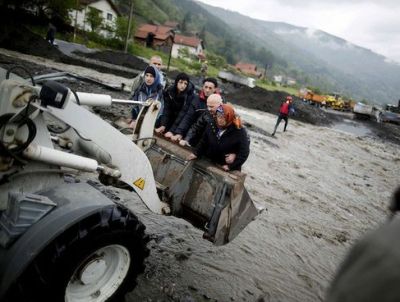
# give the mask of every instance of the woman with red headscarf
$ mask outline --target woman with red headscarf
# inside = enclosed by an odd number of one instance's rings
[[[223,169],[227,171],[232,170],[241,170],[241,167],[248,157],[249,153],[249,146],[250,142],[246,130],[242,127],[240,118],[235,115],[234,108],[229,104],[223,104],[216,110],[216,119],[217,131],[214,131],[211,124],[207,126],[202,138],[193,153],[189,155],[188,159],[191,160],[195,159],[204,155],[210,159],[215,163],[221,165]]]

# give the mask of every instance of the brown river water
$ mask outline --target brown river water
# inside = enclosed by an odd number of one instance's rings
[[[336,270],[352,243],[364,233],[373,228],[386,219],[388,203],[393,190],[398,184],[398,170],[400,166],[400,157],[397,145],[382,142],[371,136],[362,136],[328,128],[318,127],[295,121],[289,121],[288,131],[283,133],[280,127],[275,137],[269,137],[275,121],[275,115],[238,107],[239,114],[250,124],[251,154],[243,169],[247,173],[246,186],[256,205],[267,208],[230,243],[221,247],[216,247],[201,238],[203,233],[181,219],[152,214],[140,201],[131,200],[131,193],[108,188],[122,200],[134,202],[134,208],[153,240],[149,244],[151,250],[145,273],[139,277],[137,288],[126,296],[127,301],[322,301]]]

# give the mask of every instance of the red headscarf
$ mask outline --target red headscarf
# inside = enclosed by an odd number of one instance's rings
[[[217,112],[220,112],[224,114],[224,117],[227,123],[226,127],[232,124],[233,124],[237,127],[236,128],[240,129],[242,125],[241,121],[239,117],[235,115],[235,112],[233,106],[230,104],[223,104],[218,107]]]

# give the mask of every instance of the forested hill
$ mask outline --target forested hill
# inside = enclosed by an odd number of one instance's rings
[[[338,92],[353,97],[357,100],[366,100],[376,103],[393,103],[400,98],[400,93],[396,87],[400,87],[400,65],[389,61],[384,57],[371,51],[319,30],[313,30],[284,23],[257,20],[237,13],[190,0],[135,0],[135,11],[141,22],[152,20],[161,24],[168,20],[179,21],[185,32],[198,33],[205,42],[206,49],[210,50],[225,57],[230,64],[241,60],[257,63],[260,67],[269,66],[269,75],[276,74],[283,74],[296,78],[300,83],[318,87],[324,91]]]
[[[398,88],[400,84],[400,65],[389,61],[384,57],[371,51],[329,34],[322,31],[293,26],[285,23],[263,21],[254,19],[226,10],[201,4],[202,7],[228,24],[234,31],[243,33],[257,41],[274,54],[278,54],[290,65],[306,74],[314,85],[326,90],[336,91],[353,96],[359,100],[364,99],[377,103],[395,103],[400,96]]]
[[[179,22],[184,33],[191,34],[198,34],[203,40],[207,49],[225,57],[228,63],[233,64],[244,58],[263,65],[266,64],[280,66],[286,63],[277,57],[261,45],[257,45],[253,43],[248,39],[241,37],[236,33],[224,22],[215,17],[196,2],[189,0],[135,0],[134,9],[136,17],[136,22],[153,22],[157,24],[162,24],[166,21],[170,20]],[[121,11],[127,14],[129,10],[129,1],[125,0],[118,0]],[[237,43],[238,39],[242,42]]]

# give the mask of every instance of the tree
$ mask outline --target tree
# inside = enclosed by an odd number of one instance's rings
[[[203,26],[199,34],[199,38],[202,39],[203,43],[205,41],[206,37],[206,28],[207,27]]]
[[[86,16],[86,22],[88,22],[91,28],[92,32],[96,32],[99,29],[103,22],[103,19],[101,15],[101,11],[95,8],[91,7],[89,7],[89,10]]]
[[[128,18],[126,17],[117,17],[116,22],[116,28],[115,33],[116,37],[120,39],[121,40],[125,40],[128,33]],[[130,37],[135,31],[135,27],[134,20],[132,20],[130,32]]]
[[[181,58],[188,58],[190,57],[190,53],[188,48],[186,47],[182,47],[178,49],[178,56]]]
[[[76,0],[62,0],[64,1],[56,0],[0,0],[0,6],[7,6],[11,5],[17,8],[27,7],[34,8],[38,8],[40,12],[44,12],[52,18],[57,17],[65,21],[69,20],[68,19],[68,10],[75,8]]]
[[[57,0],[47,0],[45,4],[48,10],[49,9],[53,15],[54,16],[60,17],[61,19],[65,21],[69,18],[68,14],[69,10],[70,10],[76,7],[76,0],[65,0],[61,1]]]
[[[183,33],[184,31],[184,33],[188,31],[188,27],[191,20],[192,16],[190,12],[187,12],[184,17],[181,24],[181,29]]]
[[[220,54],[224,54],[226,59],[228,63],[233,64],[234,64],[236,60],[235,59],[234,46],[235,44],[231,36],[227,36],[225,39],[225,43],[223,51],[224,52]]]

